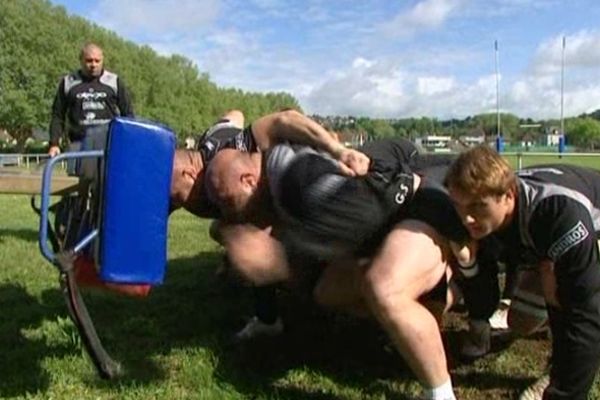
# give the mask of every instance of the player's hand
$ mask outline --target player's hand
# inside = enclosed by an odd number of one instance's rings
[[[365,175],[368,171],[370,163],[369,157],[363,153],[354,149],[344,148],[339,151],[338,156],[338,160],[343,174],[350,176],[360,176]]]
[[[57,155],[61,153],[59,146],[50,146],[48,151],[48,155],[51,157],[55,157]]]

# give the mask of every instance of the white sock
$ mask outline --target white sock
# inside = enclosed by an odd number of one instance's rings
[[[426,394],[426,398],[429,400],[456,400],[453,390],[452,385],[450,378],[445,383],[435,388],[429,388],[425,390]]]

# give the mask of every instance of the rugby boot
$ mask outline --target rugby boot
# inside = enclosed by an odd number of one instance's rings
[[[465,360],[474,360],[487,354],[491,348],[491,326],[487,320],[469,320],[469,328],[462,338],[460,349],[460,357]]]

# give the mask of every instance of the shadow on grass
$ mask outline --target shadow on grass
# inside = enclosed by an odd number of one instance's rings
[[[86,302],[106,350],[125,367],[126,373],[119,381],[120,386],[137,386],[164,380],[169,371],[157,361],[157,356],[170,354],[173,350],[202,348],[210,351],[218,359],[212,379],[231,385],[239,392],[250,398],[266,393],[278,393],[278,398],[301,399],[336,398],[330,393],[324,393],[311,378],[307,387],[292,385],[286,377],[292,369],[309,370],[343,386],[369,394],[402,399],[389,385],[377,383],[383,380],[414,380],[397,354],[384,351],[385,337],[374,323],[327,314],[315,308],[307,298],[285,291],[281,293],[281,313],[286,323],[286,333],[277,337],[236,345],[232,343],[232,334],[243,326],[245,316],[252,315],[252,289],[217,278],[214,274],[221,256],[219,252],[204,252],[195,257],[171,260],[164,286],[156,287],[147,299],[132,299],[98,292],[86,294]],[[113,384],[96,379],[89,383],[100,387],[109,387]]]
[[[53,320],[60,316],[63,311],[62,297],[58,290],[44,292],[42,303],[27,293],[24,287],[14,284],[1,284],[0,289],[0,352],[2,356],[0,360],[0,398],[22,396],[44,390],[49,385],[49,377],[42,369],[40,364],[43,359],[54,356],[64,356],[75,351],[64,347],[49,347],[43,337],[33,339],[25,337],[23,331],[32,328],[36,328],[44,320]],[[62,313],[63,318],[67,313]]]
[[[281,292],[281,313],[286,323],[286,332],[278,337],[259,340],[243,345],[232,345],[231,334],[243,326],[243,317],[253,315],[251,289],[223,281],[214,275],[221,256],[219,252],[204,252],[194,257],[171,260],[164,285],[155,288],[147,299],[134,299],[103,292],[90,292],[85,294],[86,303],[105,348],[112,357],[123,364],[126,373],[117,383],[119,387],[137,388],[166,380],[172,366],[161,365],[161,356],[171,355],[173,351],[203,349],[214,355],[216,368],[208,378],[232,387],[246,398],[271,398],[264,393],[274,394],[279,399],[326,399],[345,398],[338,392],[339,386],[363,397],[404,399],[402,385],[414,385],[414,377],[396,353],[385,351],[386,338],[375,323],[332,315],[315,308],[306,296],[285,292]],[[8,363],[0,368],[1,376],[10,378],[0,380],[0,396],[15,396],[44,390],[48,385],[49,376],[40,368],[40,360],[53,355],[68,355],[79,351],[74,348],[47,348],[43,340],[24,339],[19,330],[38,324],[49,315],[67,315],[59,290],[45,292],[40,304],[17,285],[0,286],[0,304],[1,314],[0,337],[10,347],[25,345],[27,350],[11,353]],[[500,387],[504,390],[524,385],[523,380],[482,373],[475,379],[465,374],[458,372],[458,385],[482,387]],[[115,383],[93,378],[90,374],[89,385],[107,389],[115,388]],[[338,385],[332,394],[322,384],[322,379]],[[290,377],[290,373],[301,375],[308,370],[308,377]],[[15,312],[10,303],[21,304]]]
[[[29,242],[36,242],[38,239],[38,231],[34,229],[0,229],[0,243],[4,242],[6,237],[14,238],[22,240]]]

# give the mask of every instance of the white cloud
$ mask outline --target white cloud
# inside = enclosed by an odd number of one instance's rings
[[[517,115],[525,117],[530,116],[537,118],[560,118],[561,98],[560,78],[545,76],[531,76],[519,80],[512,85],[504,97],[504,101],[508,109]],[[600,83],[598,80],[565,87],[564,93],[564,117],[574,116],[593,111],[600,108]]]
[[[563,35],[556,35],[540,43],[537,48],[531,60],[529,67],[519,79],[509,88],[506,98],[507,103],[520,115],[534,116],[538,118],[559,118],[561,103],[561,66],[563,53],[562,44]],[[600,40],[600,31],[594,30],[582,30],[575,33],[565,35],[566,41],[564,52],[564,59],[565,63],[563,95],[564,101],[564,116],[573,116],[592,111],[600,108]]]
[[[103,25],[125,35],[148,36],[169,34],[175,32],[179,35],[192,33],[211,24],[219,14],[220,0],[156,0],[152,1],[140,0],[99,0],[91,12],[94,19]]]
[[[565,35],[565,42],[564,56],[565,60],[565,68],[577,67],[586,68],[597,68],[600,63],[600,31],[590,31],[584,30],[571,35]],[[532,61],[532,69],[535,74],[553,74],[559,72],[561,68],[562,56],[562,34],[551,38],[541,43],[538,47]]]
[[[448,92],[454,88],[455,84],[455,79],[448,77],[418,77],[417,80],[417,93],[420,95],[427,96],[436,95]]]
[[[357,57],[359,58],[354,59],[352,63],[352,67],[355,68],[369,68],[374,65],[373,61],[371,61],[361,57]]]
[[[382,27],[383,31],[389,36],[402,37],[409,37],[420,31],[435,29],[441,27],[448,18],[457,11],[459,7],[465,1],[461,0],[423,0],[418,3],[412,8],[395,16],[390,22],[385,23]]]

